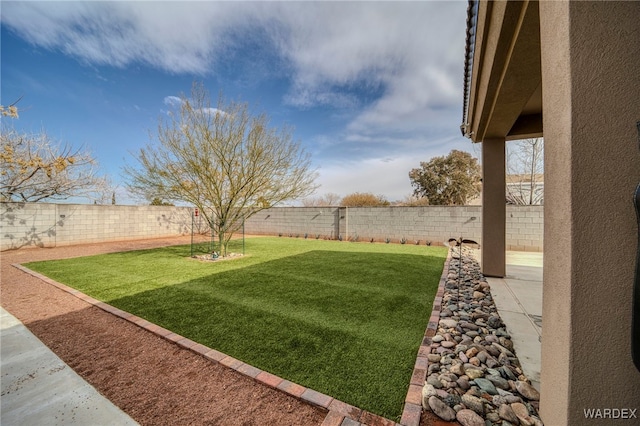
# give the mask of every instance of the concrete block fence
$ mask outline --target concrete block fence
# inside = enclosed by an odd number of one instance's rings
[[[156,238],[189,234],[191,230],[191,210],[183,207],[161,206],[126,206],[35,203],[0,203],[1,250],[14,249],[26,247],[52,247],[76,244]]]
[[[482,227],[481,206],[422,206],[420,207],[363,207],[359,208],[333,207],[302,208],[296,207],[274,208],[260,212],[247,220],[245,224],[246,234],[295,236],[312,238],[316,237],[349,240],[384,242],[388,239],[395,243],[405,239],[409,245],[419,240],[421,244],[441,245],[450,238],[468,238],[481,242]],[[506,240],[508,250],[529,251],[543,251],[543,206],[507,206]]]
[[[409,245],[419,240],[421,244],[441,245],[450,238],[471,238],[481,243],[481,208],[477,206],[425,206],[421,207],[369,207],[357,208],[335,207],[285,207],[268,209],[260,212],[248,219],[245,224],[245,234],[295,236],[313,238],[323,238],[382,242],[388,239],[395,243],[405,239]],[[163,206],[129,206],[28,203],[0,203],[1,250],[14,249],[25,247],[47,247],[108,241],[129,240],[185,235],[191,233],[191,219],[192,209],[185,207]],[[507,223],[506,228],[507,250],[543,251],[543,208],[539,206],[507,206]],[[196,220],[196,226],[204,230],[203,224]]]

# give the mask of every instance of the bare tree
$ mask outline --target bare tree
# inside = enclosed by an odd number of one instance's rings
[[[335,193],[325,193],[323,196],[306,198],[302,200],[303,206],[306,207],[337,206],[340,204],[341,196]]]
[[[519,205],[534,205],[543,203],[544,195],[543,177],[544,169],[544,142],[542,138],[535,138],[510,142],[507,146],[507,203]]]
[[[100,190],[96,192],[95,204],[105,205],[110,204],[116,204],[116,196],[120,196],[122,192],[122,189],[120,185],[115,183],[109,178],[105,176],[103,184],[100,188]]]
[[[298,143],[293,141],[291,128],[271,128],[266,114],[251,116],[247,104],[234,102],[225,103],[223,96],[219,97],[217,105],[213,107],[208,93],[202,85],[194,84],[190,97],[182,96],[178,110],[159,122],[157,133],[159,145],[149,145],[137,154],[138,167],[126,165],[124,171],[129,178],[128,187],[133,194],[165,200],[190,203],[196,207],[218,237],[221,254],[225,257],[229,240],[242,226],[244,220],[261,210],[284,201],[306,197],[316,189],[314,182],[316,174],[311,168],[310,157]]]
[[[58,145],[52,141],[46,133],[34,134],[21,133],[11,128],[3,126],[1,137],[0,160],[0,200],[7,201],[35,202],[45,200],[59,200],[74,197],[85,197],[93,200],[105,183],[104,178],[98,176],[96,162],[88,151],[80,149],[74,149],[67,145]],[[6,109],[2,107],[2,115],[17,118],[17,110],[12,106]]]

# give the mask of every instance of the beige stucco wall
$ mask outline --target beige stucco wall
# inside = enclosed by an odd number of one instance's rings
[[[499,277],[504,277],[506,273],[505,252],[507,248],[506,237],[506,216],[505,195],[506,191],[505,170],[505,138],[484,139],[482,149],[482,183],[483,187],[482,198],[482,214],[483,218],[482,239],[483,243],[482,258],[482,271],[486,276]]]
[[[640,118],[640,2],[540,2],[545,152],[545,238],[541,398],[541,417],[548,425],[612,425],[612,419],[585,419],[585,409],[637,409],[640,418],[640,374],[632,363],[630,349],[630,331],[637,228],[632,195],[640,179],[640,154],[635,126]],[[619,424],[637,424],[638,419],[627,421],[619,420]]]

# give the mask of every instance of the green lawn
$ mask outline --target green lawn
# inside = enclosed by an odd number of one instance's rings
[[[189,258],[190,246],[178,246],[54,261],[28,263],[28,267],[101,300],[259,368],[385,417],[398,420],[403,406],[418,348],[427,325],[446,254],[445,248],[409,245],[354,243],[276,237],[246,239],[246,257],[240,259],[206,263]],[[241,252],[240,241],[232,241],[230,251]]]

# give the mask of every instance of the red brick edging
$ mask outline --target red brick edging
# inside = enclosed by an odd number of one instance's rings
[[[417,356],[400,423],[396,423],[390,420],[356,407],[314,390],[289,381],[245,363],[216,350],[207,347],[134,315],[102,302],[64,284],[60,283],[19,264],[11,265],[18,269],[109,313],[135,324],[146,330],[204,357],[213,362],[219,363],[267,386],[328,411],[321,426],[364,426],[368,425],[385,426],[419,426],[422,408],[421,397],[428,365],[427,356],[430,352],[431,339],[435,334],[439,320],[442,299],[450,258],[449,254],[446,259],[427,328]]]

